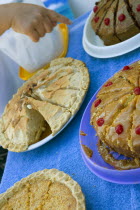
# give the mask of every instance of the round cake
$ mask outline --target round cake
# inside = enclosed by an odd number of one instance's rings
[[[120,169],[124,167],[124,166],[119,165],[119,162],[115,162],[114,158],[112,163],[108,151],[108,156],[102,154],[105,153],[106,146],[112,150],[121,154],[128,157],[133,158],[133,160],[124,161],[126,167],[125,169],[130,168],[135,168],[140,167],[140,160],[139,162],[140,154],[140,61],[137,62],[132,64],[128,66],[124,66],[123,69],[118,72],[110,79],[104,84],[98,93],[95,100],[92,105],[91,112],[91,118],[90,123],[95,129],[100,140],[99,150],[101,154],[104,157],[105,161],[115,166]],[[126,166],[129,162],[129,167]]]
[[[103,40],[105,45],[112,45],[121,42],[130,38],[139,33],[140,33],[140,1],[138,0],[102,0],[98,2],[97,1],[95,7],[93,8],[94,16],[91,22],[92,26],[93,29],[98,36]]]
[[[16,183],[4,193],[0,195],[0,209],[3,210],[23,210],[27,209],[50,210],[85,210],[85,199],[80,187],[78,183],[75,181],[68,175],[63,172],[56,169],[44,169],[44,170],[36,172],[23,179]]]
[[[71,118],[75,115],[79,108],[87,91],[89,83],[89,75],[88,70],[83,62],[72,58],[58,58],[50,62],[50,67],[47,69],[43,69],[39,71],[19,88],[17,92],[13,97],[8,103],[5,108],[4,112],[0,120],[0,145],[7,149],[11,151],[17,152],[21,152],[27,150],[30,145],[34,144],[39,141],[50,135],[56,135],[62,128],[67,122]]]

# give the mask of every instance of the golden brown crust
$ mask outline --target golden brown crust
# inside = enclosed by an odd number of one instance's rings
[[[110,6],[112,5],[113,1],[114,0],[103,0],[99,2],[97,6],[98,6],[98,9],[95,13],[91,23],[94,30],[97,35],[99,31],[102,23],[107,12]],[[97,17],[97,22],[96,20]]]
[[[96,9],[95,9],[93,18],[91,22],[92,27],[96,34],[103,40],[105,45],[113,45],[119,43],[128,39],[140,33],[140,13],[138,10],[139,0],[112,0],[114,1],[107,0],[109,1],[101,0],[98,4]]]
[[[128,0],[129,4],[132,14],[136,21],[139,27],[140,27],[140,12],[138,10],[138,6],[140,3],[140,1],[138,0]]]
[[[138,168],[140,167],[140,160],[136,158],[134,159],[121,159],[119,160],[114,158],[112,154],[109,152],[111,152],[109,148],[103,143],[99,140],[98,145],[98,150],[100,154],[104,160],[106,162],[114,167],[119,170],[126,170]]]
[[[97,132],[98,137],[113,150],[119,153],[129,157],[134,157],[140,158],[140,135],[136,131],[137,127],[140,126],[140,117],[139,119],[140,111],[140,92],[138,94],[134,90],[138,88],[140,90],[140,62],[135,63],[125,67],[120,71],[115,74],[111,79],[105,83],[97,95],[97,99],[93,102],[91,110],[91,118],[90,122],[94,127]]]
[[[118,4],[118,1],[120,0],[117,0],[113,2],[106,14],[104,18],[104,20],[110,18],[109,19],[111,20],[109,24],[110,25],[105,25],[104,21],[102,23],[98,32],[98,34],[104,42],[105,45],[110,45],[119,43],[120,41],[116,35],[115,32],[115,16]]]
[[[123,41],[130,38],[139,33],[140,33],[140,29],[136,26],[133,18],[129,12],[129,10],[128,5],[126,1],[119,0],[118,11],[116,17],[116,33],[120,40]],[[125,15],[125,19],[124,21],[120,21],[119,18],[120,15],[123,15],[121,14]]]
[[[59,210],[63,210],[65,205],[65,210],[70,208],[68,207],[73,205],[74,202],[77,206],[71,210],[84,210],[85,208],[85,200],[80,187],[77,182],[76,182],[68,175],[63,172],[56,169],[45,169],[45,170],[34,173],[25,178],[18,182],[4,193],[0,195],[0,209],[4,209],[4,206],[10,207],[8,206],[12,205],[17,206],[20,204],[22,207],[22,202],[21,204],[20,200],[23,200],[28,207],[41,207],[45,209],[45,205],[49,206],[51,203],[51,209],[55,209],[52,200],[53,200],[57,199],[59,203],[59,197],[62,196],[58,194],[56,199],[53,195],[54,195],[53,189],[55,189],[55,194],[57,193],[57,189],[59,190],[58,192],[60,193],[65,190],[66,195],[66,199],[69,200],[69,204],[64,198],[59,204]],[[22,193],[26,191],[26,194]],[[20,208],[21,210],[25,208]],[[20,194],[20,199],[19,197]]]
[[[72,58],[60,58],[52,61],[48,69],[43,69],[38,72],[30,79],[21,86],[18,91],[9,102],[6,107],[0,123],[0,145],[9,150],[17,152],[24,151],[32,144],[37,142],[40,138],[45,129],[46,121],[49,126],[53,135],[55,135],[72,116],[76,113],[80,106],[87,91],[89,84],[89,75],[88,70],[83,62]]]

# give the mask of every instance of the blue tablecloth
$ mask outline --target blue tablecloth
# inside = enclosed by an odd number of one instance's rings
[[[88,55],[84,50],[82,46],[82,36],[84,24],[88,14],[76,20],[70,28],[70,34],[69,47],[67,56],[84,61],[87,65],[89,69],[91,81],[89,90],[85,100],[81,108],[74,119],[71,122],[64,130],[64,131],[51,141],[39,148],[29,152],[21,153],[17,153],[9,152],[6,165],[0,188],[1,193],[18,181],[22,178],[34,172],[47,168],[56,168],[63,171],[67,173],[75,180],[80,184],[85,195],[86,201],[86,205],[88,210],[96,209],[100,210],[104,209],[105,210],[115,210],[140,209],[140,200],[139,196],[140,192],[140,185],[121,185],[107,182],[99,178],[90,172],[83,162],[80,151],[79,139],[78,135],[79,127],[82,115],[87,104],[90,99],[97,89],[111,76],[118,70],[125,65],[136,60],[140,59],[140,49],[138,49],[122,56],[109,59],[100,59],[94,58]]]

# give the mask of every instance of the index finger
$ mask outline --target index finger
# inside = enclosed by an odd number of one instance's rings
[[[50,10],[47,9],[46,13],[47,17],[48,15],[49,17],[52,22],[55,21],[53,22],[58,22],[68,24],[68,25],[72,23],[68,18],[60,14],[55,12],[56,11]]]

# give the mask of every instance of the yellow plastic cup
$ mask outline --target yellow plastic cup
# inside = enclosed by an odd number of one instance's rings
[[[65,57],[67,53],[68,48],[68,44],[69,38],[68,28],[66,24],[61,23],[60,25],[59,23],[59,28],[62,34],[63,42],[63,47],[64,45],[62,53],[58,56],[58,58]],[[23,80],[27,80],[35,74],[35,73],[43,68],[43,69],[47,69],[50,65],[51,64],[48,64],[45,66],[33,73],[28,72],[28,71],[21,67],[19,67],[19,77]]]

